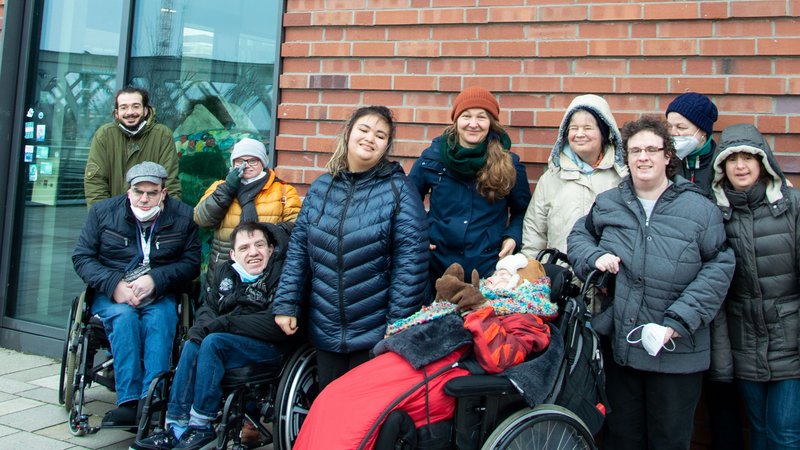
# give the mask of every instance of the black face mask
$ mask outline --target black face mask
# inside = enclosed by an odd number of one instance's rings
[[[120,122],[117,123],[119,127],[123,133],[130,137],[134,137],[138,135],[145,127],[147,122],[144,118],[140,123],[132,128],[129,127]]]

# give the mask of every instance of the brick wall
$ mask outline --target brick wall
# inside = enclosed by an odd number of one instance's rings
[[[608,99],[619,125],[644,113],[663,113],[670,100],[687,89],[710,95],[720,110],[715,136],[728,124],[752,122],[765,134],[796,185],[800,185],[800,37],[800,0],[762,1],[695,1],[473,0],[288,0],[284,20],[283,68],[280,81],[281,97],[276,148],[279,175],[303,191],[325,168],[338,127],[356,105],[383,104],[392,108],[400,122],[394,154],[409,170],[414,159],[448,123],[450,104],[459,91],[468,85],[482,85],[497,94],[501,107],[501,122],[509,127],[514,149],[527,164],[531,188],[542,172],[565,108],[575,95],[594,92]]]

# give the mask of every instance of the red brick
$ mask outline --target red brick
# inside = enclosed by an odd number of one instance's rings
[[[721,37],[763,36],[772,36],[773,21],[767,20],[731,20],[729,21],[718,21],[714,23],[714,36]]]
[[[344,41],[344,29],[338,27],[336,28],[325,28],[325,41]]]
[[[492,24],[480,27],[471,27],[477,34],[478,39],[485,40],[524,40],[526,37],[526,26],[517,24]],[[450,30],[450,27],[444,29]]]
[[[311,45],[311,49],[310,56],[327,56],[332,57],[351,56],[351,45],[356,45],[354,44],[344,42],[340,43],[315,43]]]
[[[352,44],[352,53],[346,56],[367,57],[391,57],[395,56],[395,52],[396,44],[391,42],[356,42]]]
[[[343,104],[350,105],[360,104],[361,100],[360,99],[361,96],[359,92],[347,91],[343,91],[323,91],[320,103],[328,105],[335,104],[339,105]]]
[[[360,26],[371,26],[375,24],[375,13],[372,11],[357,11],[355,14],[355,18],[354,23]]]
[[[345,38],[349,41],[381,41],[386,39],[387,33],[386,28],[374,27],[354,27],[345,29]],[[411,39],[408,36],[407,39]]]
[[[307,119],[320,120],[328,120],[327,110],[327,106],[323,105],[309,105],[306,117]]]
[[[325,0],[325,9],[332,10],[347,10],[345,9],[354,10],[363,9],[367,8],[366,0]],[[376,8],[375,4],[370,4],[369,7],[372,8]],[[373,1],[370,3],[374,3],[374,0]]]
[[[427,40],[431,40],[431,33],[436,31],[436,29],[432,30],[430,26],[414,26],[412,27],[394,27],[388,28],[388,40],[393,41],[404,41]],[[434,40],[438,40],[435,36]]]
[[[688,21],[686,22],[665,22],[657,24],[658,33],[658,37],[663,38],[694,38],[711,37],[713,34],[713,26],[712,22]]]
[[[786,116],[762,115],[757,116],[755,126],[763,133],[788,133],[788,125]]]
[[[403,8],[408,6],[408,0],[367,0],[365,8],[371,9],[369,8],[380,9],[394,9]],[[344,4],[347,5],[349,0],[339,0],[345,2]],[[348,6],[342,6],[352,8],[354,7]]]
[[[777,59],[775,62],[775,75],[794,75],[800,73],[800,60],[796,59]]]
[[[564,111],[535,111],[535,127],[551,127],[558,128],[563,118]]]
[[[731,77],[728,81],[728,88],[727,93],[750,94],[772,94],[781,95],[786,94],[786,80],[782,78],[770,78],[760,77],[756,78],[742,77]]]
[[[303,183],[303,173],[302,169],[293,169],[281,167],[276,167],[275,170],[276,175],[282,180],[295,186],[299,183]]]
[[[529,7],[514,7],[504,8],[491,8],[488,12],[488,21],[491,23],[516,22],[532,22],[537,21],[537,8]]]
[[[593,5],[589,8],[588,19],[594,21],[615,20],[613,21],[624,20],[634,20],[641,19],[643,14],[642,6],[638,4],[624,5]]]
[[[315,135],[317,132],[317,123],[314,122],[287,120],[279,120],[279,135]]]
[[[582,39],[611,39],[628,38],[630,35],[629,26],[627,23],[591,22],[583,22],[578,27],[578,37]]]
[[[474,64],[475,65],[474,74],[499,74],[516,75],[522,73],[522,61],[515,59],[510,59],[488,60],[480,59],[482,60],[476,60]]]
[[[692,40],[676,39],[664,39],[655,41],[647,40],[643,41],[643,54],[647,56],[671,56],[675,55],[680,56],[684,56],[695,55],[697,52],[696,41]]]
[[[284,58],[293,57],[304,57],[309,55],[310,51],[310,45],[306,43],[282,43],[281,46],[281,54]]]
[[[754,58],[723,58],[716,61],[716,73],[727,75],[773,75],[773,64],[771,60],[764,58],[752,59]]]
[[[647,77],[620,77],[615,80],[616,92],[621,93],[639,93],[650,94],[664,92],[668,91],[668,79],[661,77],[645,78]]]
[[[291,13],[285,13],[283,16],[283,26],[289,28],[287,27],[310,26],[311,24],[311,19],[312,15],[309,13],[298,13],[295,12]]]
[[[410,140],[425,140],[425,127],[420,126],[412,124],[398,124],[396,132],[397,132],[397,136],[401,136],[405,139]]]
[[[334,138],[332,137],[307,137],[306,140],[306,148],[308,151],[325,152],[333,152]]]
[[[531,57],[536,55],[536,43],[532,41],[528,42],[489,42],[489,54],[493,57]],[[539,42],[540,47],[545,43]]]
[[[562,88],[562,77],[536,76],[520,76],[518,77],[511,77],[512,90],[516,92],[560,92]]]
[[[436,89],[437,78],[432,76],[404,76],[398,75],[394,77],[394,84],[393,89],[401,91],[430,91]]]
[[[692,75],[710,75],[714,74],[714,60],[707,58],[693,58],[686,60],[684,73]]]
[[[277,167],[285,167],[289,166],[298,167],[316,167],[316,154],[308,152],[298,152],[282,151],[277,153]]]
[[[320,72],[320,61],[316,59],[295,59],[287,58],[283,61],[282,68],[283,73],[303,73],[303,74]]]
[[[412,122],[413,120],[415,108],[401,107],[393,107],[392,110],[395,118],[397,122],[401,123],[406,122],[404,123]]]
[[[701,92],[707,95],[726,93],[726,79],[718,77],[676,77],[671,79],[670,92],[676,93],[680,93],[688,91]]]
[[[782,19],[774,20],[773,22],[775,29],[775,36],[796,36],[800,35],[800,21],[796,17],[791,19]],[[798,1],[799,6],[800,5],[800,1]],[[797,12],[800,14],[800,11]]]
[[[626,73],[628,64],[627,60],[621,59],[580,59],[575,62],[575,68],[574,73],[577,74],[589,75],[594,74],[617,74]]]
[[[483,76],[479,77],[464,78],[464,88],[472,86],[481,86],[496,94],[500,92],[505,92],[511,90],[511,77],[503,76]]]
[[[323,40],[323,29],[319,28],[285,28],[285,42],[292,43],[296,43],[300,41],[318,41]]]
[[[740,2],[731,2],[730,7],[730,13],[731,17],[768,17],[783,16],[787,14],[786,1],[782,0],[763,0],[755,2],[750,1]]]
[[[641,47],[642,45],[641,41],[632,39],[627,40],[595,40],[589,41],[589,54],[595,56],[636,56],[641,55],[642,51]]]
[[[547,97],[544,95],[522,94],[516,94],[512,93],[510,94],[503,94],[500,98],[499,102],[502,108],[517,109],[526,109],[545,108],[547,105]]]
[[[315,104],[320,102],[320,92],[316,90],[308,91],[290,90],[286,90],[281,93],[281,103]]]
[[[554,75],[568,73],[572,70],[571,60],[553,59],[527,59],[523,61],[523,73],[532,75],[536,74],[543,75]]]
[[[366,92],[363,94],[364,98],[364,104],[369,104],[393,106],[403,105],[404,96],[402,92]]]
[[[638,39],[657,38],[657,29],[658,22],[635,22],[630,25],[631,29],[630,37]]]
[[[354,25],[354,15],[352,11],[321,11],[319,12],[314,12],[312,16],[312,24],[315,26],[348,25]]]
[[[441,8],[461,6],[474,6],[475,2],[474,0],[430,0],[431,4],[429,5],[434,8]]]
[[[612,111],[636,110],[641,111],[653,111],[657,110],[654,97],[650,96],[632,95],[606,95],[605,98],[609,104]],[[618,123],[618,127],[622,125],[622,123]]]
[[[597,94],[614,92],[614,79],[610,77],[582,77],[566,76],[563,80],[563,92],[572,92],[579,93],[592,92]]]
[[[796,134],[800,134],[800,116],[788,116],[789,128],[789,132]],[[779,148],[787,149],[791,149],[795,152],[799,150],[797,144],[797,136],[793,136],[793,141],[792,139],[791,145],[783,145]],[[795,186],[800,186],[800,184],[795,184]]]
[[[305,147],[303,145],[304,141],[303,137],[283,136],[277,136],[276,139],[275,146],[278,151],[276,156],[279,156],[285,152],[283,151],[296,150],[301,150]]]
[[[644,5],[644,20],[667,20],[694,19],[699,16],[699,2],[672,2],[665,4],[648,4]]]
[[[303,89],[308,87],[308,75],[280,75],[279,87],[284,89],[299,88]]]
[[[476,73],[476,63],[484,64],[487,60],[479,59],[449,59],[439,58],[430,61],[429,72],[439,74],[469,74]]]
[[[277,113],[279,118],[284,119],[306,119],[307,110],[305,105],[282,104],[278,106]]]
[[[728,9],[729,1],[704,1],[700,3],[700,17],[704,19],[724,19],[728,18]]]
[[[441,44],[438,42],[423,42],[414,41],[410,42],[406,42],[398,43],[396,47],[396,56],[401,57],[403,56],[416,58],[419,57],[427,57],[434,58],[440,56],[440,48]]]
[[[347,74],[352,73],[358,73],[362,72],[362,61],[355,59],[325,59],[321,61],[322,65],[322,73],[343,73]]]
[[[369,75],[365,76],[359,75],[352,75],[350,81],[350,85],[351,89],[359,89],[382,90],[391,89],[392,81],[392,76],[381,76]]]
[[[733,114],[721,112],[717,121],[713,127],[717,130],[722,130],[727,127],[734,124],[742,123],[746,123],[755,124],[756,119],[754,115],[750,114]]]
[[[477,39],[477,27],[470,25],[463,26],[426,27],[429,33],[432,32],[432,39],[438,41],[474,40]]]
[[[556,140],[557,133],[557,129],[538,127],[533,127],[531,128],[523,129],[522,132],[521,142],[534,146],[543,152],[541,162],[546,162],[548,157],[549,157],[550,151]]]
[[[289,0],[287,6],[287,11],[298,10],[304,10],[308,11],[319,10],[325,10],[325,0]]]
[[[421,9],[421,17],[419,23],[439,25],[440,24],[459,24],[464,22],[464,16],[465,12],[463,8],[457,9]]]
[[[512,111],[510,120],[509,125],[514,126],[518,126],[523,127],[532,126],[533,124],[534,115],[533,111]]]
[[[415,25],[419,23],[418,16],[419,18],[419,10],[393,10],[385,11],[375,11],[375,25]]]
[[[575,24],[557,23],[546,24],[539,23],[530,25],[525,28],[527,31],[528,39],[573,39],[577,36],[578,30],[578,26]]]
[[[488,15],[489,13],[487,8],[475,8],[474,7],[466,9],[466,23],[473,24],[483,24],[488,23]]]
[[[406,71],[406,61],[399,59],[373,59],[365,60],[363,64],[363,72],[367,74],[387,74],[402,73]]]
[[[792,78],[788,80],[788,87],[787,94],[794,95],[800,95],[800,78]]]
[[[745,96],[724,95],[713,99],[720,112],[745,112],[759,114],[768,114],[773,113],[773,101],[771,97],[767,97],[753,96],[749,95]]]
[[[452,77],[442,76],[439,80],[439,91],[444,91],[459,92],[462,88],[462,77]]]
[[[629,61],[629,70],[631,75],[650,74],[661,74],[666,75],[683,73],[683,63],[681,60],[671,59],[658,59],[648,58],[646,59],[634,59]]]
[[[311,89],[347,89],[348,87],[349,80],[347,75],[319,75],[315,74],[313,75],[309,75],[308,86]]]
[[[472,57],[474,58],[487,56],[487,43],[483,42],[443,42],[441,45],[441,56],[464,57]]]
[[[541,57],[565,57],[569,56],[578,57],[586,56],[588,54],[588,46],[586,41],[540,41],[538,44],[538,50],[537,55]]]
[[[428,74],[428,63],[429,59],[416,59],[412,58],[407,60],[406,65],[406,74],[412,74],[419,75]]]
[[[325,169],[320,169],[316,170],[310,169],[303,169],[303,182],[309,184],[313,183],[316,179],[325,174],[329,172]]]
[[[539,14],[539,20],[547,22],[577,22],[587,20],[589,17],[589,10],[587,6],[559,6],[555,7],[551,6],[540,6],[536,8]]]
[[[797,56],[800,48],[800,38],[780,38],[776,39],[757,39],[757,55],[778,55]]]

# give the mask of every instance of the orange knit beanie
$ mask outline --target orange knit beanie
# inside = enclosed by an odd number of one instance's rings
[[[473,108],[481,108],[487,111],[495,120],[499,120],[499,104],[491,92],[482,87],[474,86],[463,90],[455,99],[451,113],[451,118],[454,122],[458,116],[465,110]]]

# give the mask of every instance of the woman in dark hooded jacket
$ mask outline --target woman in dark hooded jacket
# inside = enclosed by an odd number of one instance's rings
[[[428,229],[423,205],[417,192],[408,182],[401,166],[387,159],[395,133],[395,126],[390,109],[382,106],[370,106],[357,109],[346,123],[337,140],[336,149],[328,165],[329,173],[320,176],[309,188],[292,234],[285,268],[282,274],[273,309],[276,321],[286,334],[294,334],[298,328],[298,318],[307,310],[309,338],[317,350],[318,380],[321,388],[369,358],[369,351],[385,334],[387,323],[410,315],[422,305],[427,289],[428,259]]]
[[[715,334],[712,372],[720,379],[735,377],[745,402],[750,425],[751,450],[800,448],[800,301],[800,192],[788,186],[785,177],[777,163],[769,146],[759,131],[749,123],[727,127],[722,133],[714,165],[713,195],[723,214],[728,241],[735,253],[736,263],[735,275],[727,295],[722,319],[728,323]]]

